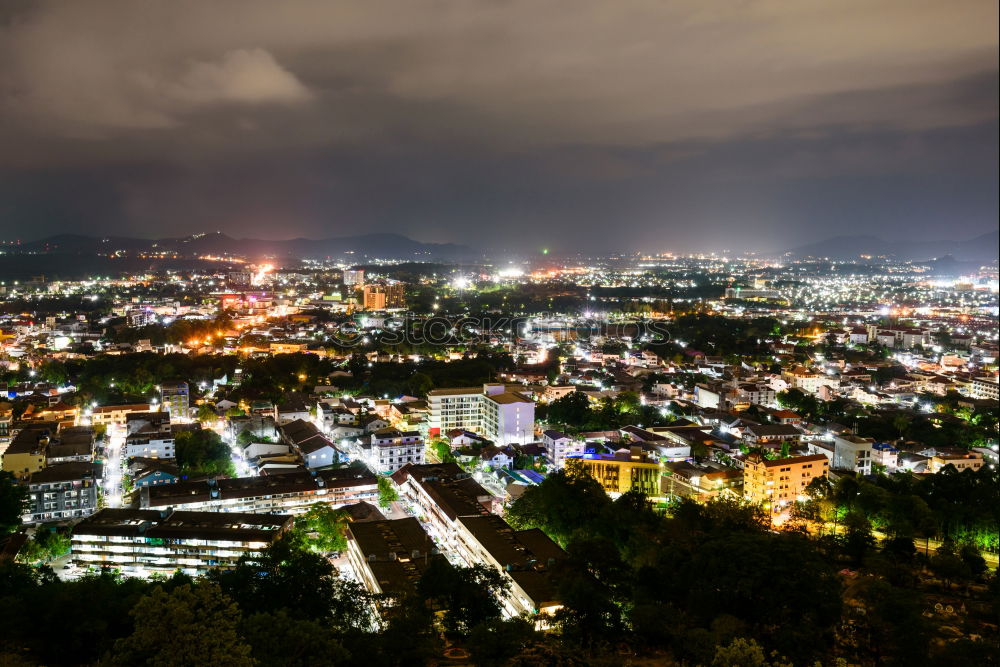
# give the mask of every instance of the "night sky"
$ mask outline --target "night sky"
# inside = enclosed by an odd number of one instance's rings
[[[842,234],[964,239],[996,229],[998,213],[998,21],[996,0],[787,0],[691,2],[612,0],[361,0],[357,2],[147,1],[0,2],[0,238],[32,239],[63,232],[161,237],[219,230],[243,238],[328,237],[373,232],[399,232],[419,240],[524,249],[546,246],[560,251],[779,249]]]

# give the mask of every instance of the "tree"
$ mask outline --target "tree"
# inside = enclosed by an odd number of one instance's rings
[[[860,565],[866,556],[876,544],[872,531],[871,523],[861,511],[851,511],[844,518],[844,525],[846,532],[842,540],[844,550],[851,558],[855,565]]]
[[[959,550],[958,555],[967,568],[973,578],[977,578],[986,572],[987,568],[986,561],[975,546],[971,544],[963,544]]]
[[[735,638],[726,646],[717,646],[712,662],[712,667],[792,667],[791,663],[786,663],[778,659],[770,662],[766,657],[763,649],[754,639]]]
[[[454,567],[445,558],[435,558],[430,564],[418,583],[417,593],[420,598],[430,603],[433,608],[443,610],[442,625],[447,632],[465,635],[478,625],[501,620],[502,611],[501,601],[509,588],[508,580],[495,568],[483,565],[468,567]]]
[[[325,503],[314,503],[309,510],[295,519],[295,529],[303,538],[307,547],[314,551],[326,553],[343,551],[347,547],[346,528],[349,516],[345,509],[335,509]]]
[[[243,634],[251,645],[255,664],[264,667],[310,667],[314,665],[335,665],[347,663],[350,655],[340,642],[330,634],[328,627],[313,619],[293,618],[285,609],[272,613],[257,613],[247,617],[242,626]]]
[[[587,422],[590,416],[590,401],[584,392],[572,392],[552,402],[548,407],[548,419],[550,423],[578,427]]]
[[[431,441],[430,446],[439,461],[446,463],[455,462],[456,458],[451,449],[450,445],[447,440],[438,438]]]
[[[384,509],[389,508],[392,503],[398,500],[399,496],[394,484],[391,479],[385,476],[378,477],[378,497],[379,506]]]
[[[950,588],[952,583],[956,580],[966,579],[971,576],[971,570],[964,560],[954,553],[953,546],[945,542],[928,561],[931,572],[945,583],[946,587]]]
[[[866,612],[855,619],[861,644],[870,655],[874,664],[883,664],[884,658],[890,656],[894,659],[892,664],[926,664],[928,641],[931,635],[928,622],[922,615],[923,600],[917,592],[897,587],[883,580],[869,579],[860,583],[859,600],[864,603]]]
[[[528,487],[522,495],[509,508],[506,515],[508,523],[516,529],[540,528],[554,540],[565,546],[574,534],[582,530],[593,530],[594,521],[611,502],[604,490],[596,480],[584,470],[570,468],[549,475],[540,485]]]
[[[472,629],[466,642],[476,664],[488,667],[506,665],[510,659],[519,654],[536,640],[537,636],[533,621],[529,618],[519,616],[504,620],[496,619],[479,624]]]
[[[409,379],[407,386],[410,394],[414,396],[425,396],[434,386],[434,382],[432,378],[425,373],[419,372],[415,372]]]
[[[250,646],[243,641],[238,632],[241,617],[239,607],[213,583],[201,582],[194,585],[184,585],[169,593],[158,587],[138,602],[130,613],[135,623],[135,629],[131,635],[116,642],[113,657],[115,664],[126,665],[146,664],[161,667],[179,667],[195,664],[210,664],[234,667],[253,665]]]
[[[44,526],[37,528],[31,540],[26,543],[18,555],[18,559],[27,563],[34,563],[49,562],[70,552],[71,545],[69,534],[63,531],[50,529]]]
[[[212,422],[218,419],[218,415],[212,405],[208,403],[203,403],[198,407],[197,416],[197,420],[203,423]]]
[[[235,467],[232,461],[232,451],[216,432],[208,429],[199,429],[192,431],[183,431],[177,434],[175,438],[176,462],[184,473],[197,473],[211,475],[222,475],[235,476]]]
[[[323,556],[304,549],[299,540],[282,538],[259,554],[246,554],[231,570],[212,570],[205,577],[214,582],[242,608],[259,612],[277,612],[284,609],[297,618],[307,618],[323,622],[342,631],[367,628],[370,620],[368,605],[370,597],[358,583],[340,579],[330,561]]]
[[[621,624],[621,610],[612,598],[610,590],[578,563],[570,561],[560,565],[554,574],[556,581],[558,598],[564,605],[554,613],[554,623],[559,629],[565,641],[588,649],[604,637],[611,636],[619,632]]]
[[[17,484],[15,476],[7,471],[0,471],[0,536],[14,532],[22,524],[22,517],[26,508],[28,496],[26,487]]]

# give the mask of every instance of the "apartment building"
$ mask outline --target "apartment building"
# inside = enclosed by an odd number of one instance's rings
[[[79,462],[59,463],[47,466],[39,471],[31,474],[25,485],[28,492],[28,501],[22,518],[25,523],[39,523],[53,521],[62,521],[88,516],[97,510],[98,488],[101,477],[101,465],[89,462]]]
[[[182,381],[171,381],[160,384],[161,400],[165,409],[170,415],[171,419],[188,419],[191,417],[190,406],[189,388],[187,383]]]
[[[1000,400],[1000,386],[996,377],[976,377],[971,380],[970,395],[974,398],[996,401]]]
[[[381,310],[405,308],[405,288],[404,283],[366,284],[363,289],[363,309],[377,311]]]
[[[585,445],[583,441],[574,439],[562,432],[550,429],[543,432],[542,437],[542,442],[546,449],[548,457],[557,468],[562,468],[567,457],[583,455]]]
[[[459,517],[489,514],[495,503],[495,497],[455,463],[443,464],[405,465],[390,476],[399,490],[400,496],[414,506],[423,520],[437,534],[444,544],[453,546]]]
[[[456,429],[468,430],[478,433],[498,445],[525,444],[534,440],[534,402],[528,397],[501,384],[486,384],[481,388],[466,388],[433,390],[427,395],[430,412],[428,423],[430,435],[436,435]]]
[[[873,459],[873,453],[874,439],[866,438],[847,434],[834,436],[834,446],[832,468],[840,470],[852,470],[861,475],[871,474],[871,467]]]
[[[362,458],[369,468],[381,474],[389,474],[408,464],[420,465],[424,463],[424,454],[425,450],[424,441],[417,431],[403,431],[393,428],[384,428],[373,432],[367,442],[362,445]]]
[[[829,461],[825,455],[819,454],[768,460],[757,452],[745,457],[743,497],[754,503],[761,503],[773,514],[778,514],[791,504],[804,497],[806,488],[816,477],[827,477],[829,469]]]
[[[353,571],[368,591],[375,594],[398,595],[413,591],[420,578],[432,562],[443,557],[416,518],[409,517],[403,519],[374,521],[352,522],[347,525],[347,555]]]
[[[346,468],[333,470],[300,471],[256,477],[197,481],[185,481],[163,486],[148,486],[139,490],[139,504],[141,509],[155,509],[172,508],[199,511],[250,513],[299,513],[305,511],[314,503],[321,502],[334,507],[365,501],[376,501],[378,493],[376,476],[367,470]]]
[[[71,536],[72,560],[80,567],[113,567],[133,576],[143,577],[155,573],[170,573],[179,570],[191,575],[198,575],[215,568],[234,566],[243,555],[261,552],[292,527],[293,517],[285,515],[202,512],[171,510],[164,511],[106,508],[74,526]]]
[[[489,565],[501,572],[511,585],[502,600],[505,616],[510,617],[522,614],[535,615],[549,615],[561,608],[553,573],[557,565],[568,558],[567,554],[539,529],[515,531],[498,515],[459,516],[456,526],[458,552],[467,563]]]

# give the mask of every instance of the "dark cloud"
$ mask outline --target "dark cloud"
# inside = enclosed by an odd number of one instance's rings
[[[420,239],[490,244],[495,247],[627,248],[774,247],[849,232],[969,236],[995,226],[997,215],[997,4],[975,1],[718,2],[704,3],[586,0],[555,2],[444,0],[421,2],[94,1],[8,4],[0,18],[0,227],[4,235],[26,237],[77,228],[110,233],[177,235],[212,229],[261,237],[322,236],[374,230],[399,231]]]

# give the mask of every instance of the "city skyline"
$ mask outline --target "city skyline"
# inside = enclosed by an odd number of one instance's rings
[[[0,53],[7,62],[0,83],[0,237],[31,239],[62,233],[175,238],[216,229],[236,238],[323,238],[397,232],[416,240],[567,254],[576,252],[741,250],[778,251],[842,235],[870,234],[891,241],[967,240],[997,229],[997,8],[989,3],[843,3],[832,9],[751,4],[715,9],[668,5],[574,3],[572,10],[531,4],[445,3],[432,12],[413,3],[374,6],[285,3],[279,13],[260,3],[152,4],[110,3],[6,3],[0,10]]]

